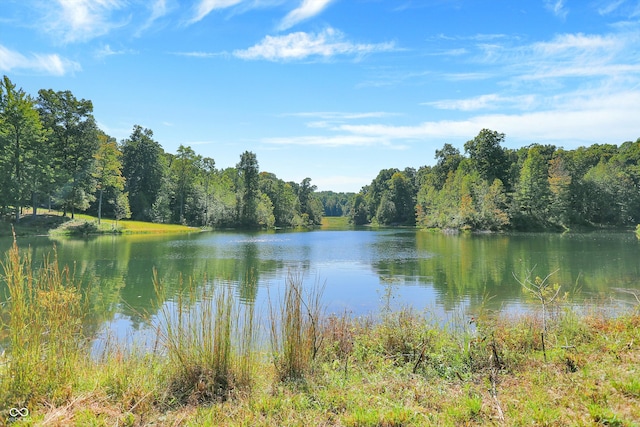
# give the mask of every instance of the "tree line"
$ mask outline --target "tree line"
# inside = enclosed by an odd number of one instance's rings
[[[19,222],[24,207],[32,207],[34,217],[40,207],[56,208],[73,217],[77,211],[118,219],[129,218],[137,220],[217,227],[281,227],[320,225],[324,210],[309,177],[300,183],[285,182],[274,174],[260,171],[256,155],[248,150],[243,153],[235,167],[217,169],[213,158],[200,156],[191,147],[181,145],[175,154],[167,153],[154,138],[152,130],[135,125],[130,136],[119,143],[100,129],[93,116],[92,101],[77,98],[69,91],[39,90],[37,98],[27,94],[5,75],[0,83],[0,213]]]
[[[565,229],[574,226],[631,226],[640,222],[640,139],[619,145],[599,144],[568,151],[551,145],[533,144],[517,149],[503,148],[505,134],[483,128],[476,137],[464,144],[464,154],[447,142],[435,153],[436,165],[402,169],[382,169],[374,180],[356,193],[317,192],[309,177],[298,183],[284,181],[272,173],[260,171],[256,155],[248,150],[243,153],[235,167],[218,169],[213,158],[200,156],[189,146],[180,145],[176,154],[166,153],[151,131],[135,124],[130,137],[118,142],[97,127],[91,101],[77,98],[69,91],[40,90],[37,97],[30,96],[4,76],[0,84],[0,214],[19,220],[24,207],[32,207],[34,217],[40,207],[56,208],[73,217],[76,211],[114,218],[217,227],[286,227],[319,225],[323,216],[348,216],[353,224],[410,225],[431,228],[489,230]]]
[[[640,222],[640,140],[625,142],[619,146],[608,144],[596,144],[571,150],[565,150],[552,145],[533,144],[517,149],[503,148],[505,134],[483,128],[476,137],[464,144],[464,154],[448,143],[435,152],[436,165],[413,169],[385,169],[354,197],[349,215],[354,224],[368,223],[414,225],[429,228],[485,230],[499,230],[566,229],[572,226],[633,226]]]

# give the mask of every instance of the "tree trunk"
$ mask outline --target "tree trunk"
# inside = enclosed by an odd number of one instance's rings
[[[103,190],[101,187],[99,195],[98,212],[98,225],[102,224],[101,223],[101,210],[102,204]]]
[[[32,206],[33,210],[32,217],[35,219],[37,215],[37,194],[34,190],[32,193]]]

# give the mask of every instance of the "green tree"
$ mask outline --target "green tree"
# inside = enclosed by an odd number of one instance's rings
[[[464,146],[465,150],[468,154],[473,166],[478,172],[481,178],[492,183],[495,178],[499,179],[506,185],[506,179],[508,176],[508,166],[506,154],[501,145],[504,142],[505,134],[483,128],[478,135],[472,140],[466,142]]]
[[[122,199],[118,200],[119,195],[124,189],[125,180],[122,174],[122,161],[121,163],[122,154],[119,149],[115,140],[100,131],[98,136],[99,142],[99,148],[95,155],[95,164],[94,177],[97,183],[98,199],[98,225],[101,222],[104,192],[110,189],[114,192],[115,197],[112,203],[119,203],[118,207],[123,204]]]
[[[128,193],[120,191],[118,191],[115,196],[114,203],[114,217],[116,222],[122,219],[129,218],[131,217],[131,212],[129,204]]]
[[[314,193],[317,187],[311,184],[311,178],[306,177],[298,187],[298,197],[301,215],[306,223],[309,225],[317,225],[321,223],[323,210],[321,203],[315,196]]]
[[[435,152],[435,158],[437,162],[432,171],[434,178],[433,184],[438,190],[442,188],[450,172],[455,172],[463,158],[458,149],[447,143],[445,143],[442,149]]]
[[[393,222],[409,225],[414,225],[416,216],[415,212],[416,196],[412,180],[406,176],[405,172],[397,172],[392,175],[389,186],[389,192],[392,201],[395,207],[396,214]]]
[[[381,201],[384,194],[390,190],[389,185],[390,187],[391,177],[396,173],[400,171],[394,167],[390,169],[382,169],[368,187],[367,191],[364,195],[367,203],[368,219],[370,220],[375,218]]]
[[[152,208],[163,188],[166,168],[166,163],[163,156],[164,151],[158,142],[153,139],[153,132],[149,129],[145,129],[135,124],[131,136],[122,142],[122,152],[123,174],[126,180],[125,190],[129,195],[130,206],[133,218],[139,220],[152,220]]]
[[[367,223],[368,217],[366,203],[365,199],[362,193],[357,193],[353,199],[353,205],[351,209],[351,222],[355,225],[363,225]]]
[[[85,210],[95,198],[93,194],[95,187],[93,176],[94,156],[99,147],[98,131],[93,114],[93,105],[91,101],[82,99],[78,100],[70,91],[63,91],[55,92],[51,89],[39,91],[38,103],[37,107],[44,127],[49,130],[53,153],[52,157],[58,188],[58,199],[62,203],[64,216],[69,208],[73,218],[76,209]]]
[[[241,156],[240,161],[236,167],[238,176],[237,191],[239,214],[239,221],[242,226],[250,227],[254,227],[258,225],[257,218],[257,207],[260,198],[259,193],[259,165],[255,154],[246,150]]]
[[[185,207],[187,196],[193,196],[194,188],[197,178],[200,172],[202,157],[196,154],[191,147],[180,145],[171,165],[171,172],[176,183],[175,188],[178,207],[178,221],[185,224]]]
[[[587,221],[594,224],[619,225],[634,225],[639,219],[638,212],[634,212],[633,207],[637,198],[638,189],[634,184],[633,179],[621,164],[616,161],[602,161],[587,171],[584,177],[584,183],[589,190],[590,197],[586,203]]]
[[[502,181],[496,179],[489,187],[485,181],[477,186],[475,191],[480,204],[478,211],[478,228],[486,230],[502,230],[510,225],[510,220],[507,207],[508,201]]]
[[[268,228],[272,228],[275,224],[275,217],[273,213],[274,209],[273,204],[269,197],[265,194],[260,194],[260,200],[257,206],[256,218],[257,222],[261,227]]]
[[[388,193],[384,193],[382,197],[377,209],[375,217],[379,224],[387,225],[392,224],[395,220],[397,216],[397,211],[395,203],[389,197]]]
[[[49,155],[47,144],[47,134],[43,129],[33,100],[21,89],[17,89],[6,75],[0,83],[0,147],[1,151],[0,158],[2,175],[1,179],[3,186],[3,205],[12,204],[15,210],[15,220],[19,222],[22,205],[31,197],[35,215],[37,207],[37,194],[50,178],[51,170],[47,162]]]
[[[204,212],[203,225],[208,225],[209,219],[209,213],[211,193],[212,186],[212,182],[216,173],[215,162],[214,158],[208,157],[204,157],[201,162],[201,179],[205,197],[204,202]]]
[[[554,156],[549,162],[548,180],[550,193],[549,218],[551,222],[560,226],[567,227],[570,221],[571,189],[572,178],[565,164],[565,159],[561,156]]]
[[[540,146],[531,146],[528,151],[527,157],[522,167],[515,197],[518,207],[520,213],[524,214],[526,220],[530,220],[534,221],[538,224],[544,224],[548,219],[548,213],[551,196],[548,177],[548,163],[543,154]]]
[[[281,179],[277,178],[275,174],[266,172],[260,172],[260,190],[263,194],[267,195],[272,202],[273,208],[274,222],[275,226],[282,227],[292,227],[296,222],[300,222],[299,209],[299,204],[297,196],[292,186]]]

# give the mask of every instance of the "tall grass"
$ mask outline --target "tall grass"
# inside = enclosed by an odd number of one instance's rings
[[[7,291],[5,302],[7,313],[1,326],[4,333],[8,333],[8,341],[5,349],[7,364],[0,373],[3,398],[6,403],[26,405],[43,400],[54,402],[66,398],[72,393],[77,365],[86,355],[87,346],[82,331],[86,309],[85,298],[68,267],[60,269],[54,252],[53,261],[46,255],[41,268],[34,272],[31,259],[28,253],[22,255],[15,239],[2,264]]]
[[[289,272],[287,277],[284,298],[275,308],[271,301],[269,305],[270,321],[270,335],[274,357],[274,365],[280,380],[300,380],[309,372],[322,344],[321,317],[323,313],[322,296],[325,286],[317,284],[304,292],[302,275]]]
[[[211,402],[227,400],[233,391],[244,389],[250,386],[251,376],[254,332],[253,307],[244,309],[244,319],[241,323],[239,315],[240,310],[228,286],[215,287],[206,283],[200,287],[195,286],[191,278],[186,286],[180,275],[180,291],[173,302],[163,304],[159,311],[160,321],[158,326],[162,342],[171,365],[177,366],[177,370],[171,379],[168,390],[169,402],[178,404]],[[163,286],[154,270],[153,282],[160,301],[166,301]]]

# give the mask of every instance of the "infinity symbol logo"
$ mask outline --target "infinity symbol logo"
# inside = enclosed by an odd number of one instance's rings
[[[11,408],[9,411],[10,416],[13,417],[25,417],[29,415],[29,411],[28,408],[24,407],[22,408]]]

